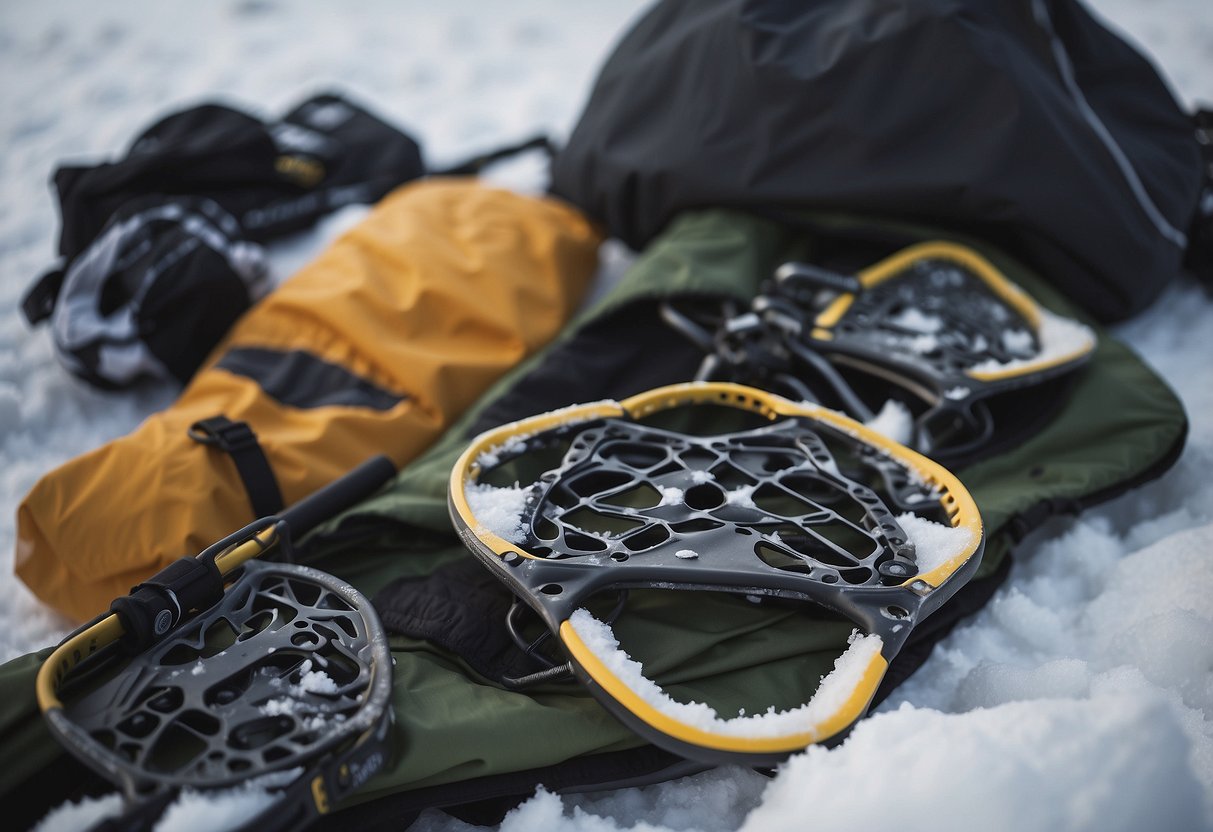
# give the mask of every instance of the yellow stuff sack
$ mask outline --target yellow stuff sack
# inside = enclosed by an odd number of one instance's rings
[[[171,408],[153,415],[132,433],[73,460],[41,478],[18,509],[16,572],[40,599],[74,619],[90,618],[134,585],[182,555],[195,553],[258,516],[297,502],[373,454],[385,453],[401,466],[425,448],[496,379],[558,332],[584,294],[595,269],[599,233],[578,211],[558,201],[487,188],[472,180],[450,179],[411,183],[384,199],[367,218],[240,319]]]

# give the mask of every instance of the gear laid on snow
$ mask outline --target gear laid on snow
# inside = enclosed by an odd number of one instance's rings
[[[272,805],[241,829],[284,830],[297,829],[364,784],[388,759],[392,675],[386,637],[371,604],[350,585],[315,569],[252,560],[371,494],[396,472],[390,461],[379,456],[279,516],[265,518],[207,548],[195,558],[183,558],[115,602],[111,611],[69,635],[44,662],[36,682],[38,702],[49,728],[63,746],[92,769],[121,788],[126,805],[118,822],[125,831],[151,829],[167,805],[183,788],[204,792],[258,782],[273,794]]]
[[[556,334],[579,301],[594,272],[599,235],[579,212],[554,200],[513,194],[464,179],[433,179],[404,186],[241,319],[172,406],[148,418],[135,431],[71,461],[42,477],[18,508],[16,572],[41,599],[76,620],[89,618],[127,587],[240,523],[302,499],[369,454],[386,453],[401,466],[425,448],[493,381]],[[99,554],[93,544],[102,537],[110,544]]]
[[[683,215],[638,258],[615,288],[538,356],[510,373],[457,422],[448,410],[449,431],[379,494],[315,532],[295,552],[302,562],[342,578],[371,598],[393,639],[393,755],[368,792],[319,823],[322,829],[401,827],[424,808],[441,807],[478,822],[493,822],[540,783],[555,791],[638,785],[684,775],[705,766],[656,747],[607,713],[582,685],[533,678],[544,667],[516,645],[502,624],[514,595],[471,557],[452,527],[446,496],[452,468],[475,434],[574,403],[627,398],[647,389],[691,379],[704,352],[663,322],[658,309],[665,299],[684,309],[692,299],[748,307],[762,279],[787,261],[813,262],[843,274],[857,273],[914,242],[949,238],[938,229],[909,229],[864,218],[831,217],[834,233],[719,210]],[[1102,502],[1167,470],[1184,442],[1185,416],[1171,393],[1131,352],[1100,331],[1096,351],[1064,397],[1042,384],[1016,394],[1033,429],[985,460],[951,467],[982,511],[985,550],[977,573],[945,605],[913,627],[874,696],[878,702],[909,676],[955,623],[984,605],[1006,575],[1014,542],[1048,518]],[[847,642],[855,626],[839,615],[805,615],[814,605],[748,601],[724,593],[633,589],[609,632],[578,615],[577,623],[599,656],[619,658],[608,640],[616,637],[650,680],[682,702],[711,703],[719,714],[732,715],[761,701],[789,711],[812,699],[841,656],[871,660],[872,641]],[[30,826],[52,806],[105,786],[61,747],[38,718],[32,690],[42,653],[0,665],[0,788],[17,826]],[[179,506],[155,487],[141,486],[148,536],[96,547],[96,540],[127,532],[126,525],[96,516],[90,537],[73,528],[74,515],[55,521],[70,538],[78,587],[112,580],[106,603],[182,551],[128,579],[104,577],[115,552],[128,555],[155,538],[156,525],[205,501],[208,491],[192,490]],[[1078,314],[1043,278],[987,244],[968,243],[1049,311],[1072,317]],[[167,433],[202,458],[203,484],[222,474],[224,500],[248,503],[230,453],[189,439],[184,418]],[[357,249],[344,237],[308,273],[309,295],[331,284],[336,263],[374,251],[392,225],[381,216]],[[448,251],[468,230],[440,210],[414,236]],[[286,476],[266,427],[248,418],[280,480]],[[98,480],[112,494],[111,515],[130,498],[114,472]],[[315,450],[317,466],[363,430],[351,429]],[[713,409],[712,433],[736,432],[735,409]],[[123,459],[153,459],[159,452],[143,432]],[[706,559],[705,551],[681,546],[665,553],[677,565]],[[524,641],[545,630],[527,611],[514,622]],[[617,599],[611,593],[588,607],[598,621],[608,621]],[[500,279],[498,259],[488,258],[486,278]],[[471,364],[443,383],[480,375]],[[468,211],[472,227],[497,213]],[[259,353],[244,351],[240,366],[255,367]],[[298,318],[283,314],[283,329],[298,330]],[[568,659],[541,645],[538,649],[558,664]],[[519,273],[533,271],[537,261],[523,257]],[[75,493],[61,473],[63,499]],[[545,304],[521,304],[532,317]],[[465,341],[439,341],[438,353]],[[291,384],[265,387],[290,396]],[[366,340],[381,350],[388,339]],[[284,499],[297,499],[283,481]],[[510,684],[531,677],[529,688]]]
[[[373,786],[320,822],[332,829],[402,827],[426,807],[488,823],[537,786],[580,791],[656,782],[723,762],[769,765],[814,742],[832,743],[911,674],[956,623],[986,604],[1010,570],[1012,547],[1049,517],[1079,512],[1162,474],[1182,450],[1187,419],[1168,387],[1115,338],[1068,320],[1123,317],[1149,303],[1178,264],[1198,191],[1190,126],[1148,63],[1071,1],[793,4],[664,0],[621,41],[554,172],[553,188],[642,251],[621,282],[532,360],[577,304],[600,236],[579,212],[556,203],[433,181],[405,188],[240,323],[170,409],[123,438],[44,477],[20,508],[16,561],[19,574],[55,606],[82,617],[137,584],[56,651],[0,665],[0,788],[26,826],[55,804],[118,782],[138,800],[119,823],[148,825],[181,784],[212,790],[260,773],[272,778],[278,801],[247,826],[303,825],[378,771]],[[302,191],[247,205],[201,162],[150,177],[182,176],[212,225],[224,211],[252,242],[309,219],[326,142],[289,124],[272,130],[273,174]],[[49,277],[27,309],[49,312],[60,281],[118,298],[83,262],[116,263],[125,298],[155,297],[128,265],[172,263],[172,254],[105,224],[132,194],[111,181],[82,217],[64,218],[65,274]],[[374,449],[408,465],[387,488],[321,526],[299,547],[289,535],[340,508],[308,501],[178,561],[228,528],[301,499]],[[934,461],[827,407],[841,407],[868,422],[885,399],[908,405],[909,437]],[[307,567],[244,560],[275,544]],[[754,383],[685,383],[696,372]],[[205,112],[166,124],[186,137]],[[194,242],[182,225],[182,252],[224,251]],[[156,157],[154,136],[125,162]],[[821,401],[799,405],[760,387]],[[108,261],[87,246],[113,239]]]
[[[58,252],[64,262],[41,277],[23,299],[23,312],[32,325],[50,317],[56,349],[66,368],[82,378],[104,388],[126,387],[144,378],[174,379],[184,385],[239,315],[268,289],[261,243],[307,227],[322,216],[351,203],[374,203],[395,187],[424,173],[419,147],[414,140],[347,99],[321,94],[302,103],[277,123],[267,123],[227,106],[203,105],[168,116],[140,135],[122,160],[90,167],[61,167],[54,176],[63,220]]]
[[[738,385],[719,383],[666,386],[625,400],[584,405],[506,425],[475,438],[452,470],[449,492],[452,520],[470,549],[538,614],[566,651],[573,671],[611,712],[655,744],[692,759],[768,766],[814,742],[837,742],[867,709],[888,667],[918,623],[952,596],[977,569],[983,546],[978,508],[960,482],[942,467],[839,414]],[[639,673],[639,667],[604,644],[613,637],[584,608],[600,593],[645,588],[705,590],[809,602],[846,617],[858,627],[862,659],[839,658],[836,672],[808,704],[776,714],[767,702],[746,703],[754,717],[721,718],[708,706],[677,703]],[[698,431],[696,411],[716,407],[756,417],[761,427],[702,435],[655,426],[679,418]]]
[[[770,384],[795,398],[821,402],[824,393],[856,419],[873,424],[879,403],[869,404],[844,376],[857,370],[884,400],[891,389],[911,397],[918,412],[905,436],[894,437],[937,459],[974,458],[993,438],[995,427],[989,401],[1065,375],[1089,360],[1096,344],[1094,333],[1083,324],[1040,307],[986,259],[968,247],[937,241],[911,246],[853,276],[840,275],[806,263],[785,263],[744,314],[725,314],[713,334],[669,303],[662,309],[667,320],[708,352],[696,379]]]

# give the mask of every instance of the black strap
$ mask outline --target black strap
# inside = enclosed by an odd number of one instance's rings
[[[1213,292],[1213,110],[1202,109],[1193,114],[1195,133],[1202,159],[1202,188],[1200,198],[1188,234],[1189,244],[1184,263],[1185,267],[1203,283],[1207,291]]]
[[[60,266],[49,270],[39,277],[29,289],[22,300],[21,307],[24,315],[30,326],[34,326],[48,318],[53,312],[65,277],[66,267]]]
[[[413,638],[427,640],[461,657],[477,673],[500,684],[508,677],[518,677],[544,668],[516,647],[502,623],[510,610],[514,596],[496,577],[472,558],[459,558],[427,575],[398,578],[379,591],[372,601],[386,630]]]
[[[254,517],[259,518],[278,514],[285,505],[272,468],[251,427],[246,422],[236,422],[220,415],[195,422],[189,429],[189,437],[203,445],[213,446],[229,454],[233,459],[250,501]]]
[[[224,586],[223,578],[213,560],[184,557],[174,562],[146,581],[133,587],[130,594],[114,600],[110,609],[120,617],[125,634],[124,641],[135,650],[143,650],[170,631],[190,609],[209,609],[223,596]]]
[[[460,163],[439,170],[431,171],[430,176],[461,176],[478,175],[491,164],[531,150],[541,149],[551,158],[555,152],[555,147],[547,135],[537,135],[523,142],[505,146],[495,150],[477,155]]]

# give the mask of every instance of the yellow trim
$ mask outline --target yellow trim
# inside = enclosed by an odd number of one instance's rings
[[[738,737],[706,730],[689,725],[663,713],[644,700],[608,668],[584,643],[569,620],[565,620],[560,627],[561,639],[573,658],[607,694],[648,725],[663,734],[688,744],[730,752],[757,754],[775,754],[795,751],[839,733],[855,722],[868,706],[886,672],[888,663],[879,652],[873,656],[846,700],[832,713],[806,731],[774,737]]]
[[[249,560],[259,555],[271,546],[277,541],[277,532],[274,527],[270,527],[248,540],[216,556],[215,563],[221,574],[225,576]]]
[[[316,775],[311,782],[311,791],[314,803],[319,814],[327,814],[330,810],[330,804],[327,792],[322,775]]]
[[[326,173],[324,165],[314,160],[305,157],[285,154],[277,157],[274,164],[275,171],[295,184],[305,188],[313,188],[323,179]]]
[[[474,481],[480,470],[478,459],[482,454],[504,444],[511,439],[529,436],[554,427],[599,418],[616,418],[625,414],[619,403],[611,400],[566,408],[504,425],[481,434],[475,438],[453,466],[449,480],[449,498],[458,516],[466,520],[475,517],[466,500],[465,487],[469,480]],[[498,555],[513,551],[525,557],[536,558],[487,530],[477,530],[479,524],[469,523],[478,538]]]
[[[40,710],[44,712],[53,708],[59,708],[63,705],[58,696],[58,688],[66,676],[86,658],[98,650],[119,639],[125,632],[116,614],[111,614],[62,644],[46,659],[40,667],[36,678],[36,696]]]
[[[997,381],[1041,371],[1068,363],[1091,351],[1087,348],[1083,348],[1050,360],[1037,363],[1025,363],[1002,370],[980,371],[966,371],[965,374],[971,378],[981,381]]]
[[[1032,299],[1000,273],[989,261],[968,247],[945,241],[931,241],[911,246],[859,273],[858,278],[864,289],[873,287],[903,271],[916,261],[926,259],[947,259],[961,264],[981,278],[994,293],[1020,313],[1035,330],[1041,325],[1038,307]],[[855,295],[844,292],[816,317],[815,326],[827,330],[835,326],[852,304]],[[812,336],[819,337],[815,330]]]
[[[120,639],[126,633],[117,615],[113,613],[61,644],[40,666],[35,683],[37,701],[41,711],[63,707],[58,695],[58,689],[67,675],[86,658],[102,648]],[[221,574],[225,576],[250,559],[260,554],[276,542],[277,534],[275,528],[271,527],[250,539],[219,554],[214,560]]]
[[[666,386],[643,392],[624,400],[619,403],[631,418],[640,419],[653,413],[681,406],[697,404],[714,404],[757,412],[770,419],[787,412],[780,405],[792,405],[788,401],[755,388],[728,382],[693,382]]]

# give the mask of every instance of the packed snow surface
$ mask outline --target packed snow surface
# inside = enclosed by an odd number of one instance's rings
[[[660,713],[693,728],[720,736],[759,738],[772,738],[800,734],[813,734],[821,722],[835,714],[851,695],[874,656],[881,651],[882,641],[879,636],[853,633],[847,649],[837,659],[833,670],[823,678],[810,701],[796,708],[777,712],[772,706],[763,713],[724,718],[706,703],[677,701],[644,675],[642,665],[622,650],[609,625],[596,619],[586,609],[579,609],[570,616],[570,623],[589,651],[637,696]]]
[[[200,832],[207,829],[216,832],[235,828],[259,814],[274,803],[273,789],[287,785],[303,774],[303,768],[292,769],[264,775],[234,787],[204,793],[188,788],[181,791],[153,826],[153,832]],[[39,821],[32,832],[80,832],[105,819],[119,817],[124,807],[121,797],[115,794],[93,799],[87,798],[75,803],[69,802],[55,808]]]
[[[563,797],[542,791],[503,821],[505,832],[617,832],[843,829],[954,830],[1213,830],[1213,460],[1213,380],[1207,349],[1213,342],[1213,301],[1189,283],[1178,282],[1146,314],[1114,331],[1153,365],[1182,397],[1192,422],[1187,450],[1174,469],[1158,482],[1027,538],[1017,549],[1013,572],[990,604],[944,639],[926,664],[840,746],[797,754],[771,780],[745,769],[725,768],[659,786]],[[0,658],[8,659],[58,640],[71,625],[45,608],[11,574],[15,507],[39,477],[63,462],[133,429],[142,418],[173,400],[172,388],[106,395],[75,381],[56,364],[46,331],[30,332],[19,317],[18,301],[31,280],[51,264],[59,223],[47,182],[56,164],[113,158],[144,128],[172,108],[218,97],[271,118],[313,92],[338,87],[418,137],[435,166],[546,129],[559,139],[571,129],[598,66],[642,2],[454,1],[427,5],[368,0],[355,4],[255,0],[197,3],[132,0],[119,4],[67,1],[0,4],[0,189],[0,496],[0,573],[7,575],[0,611]],[[1095,8],[1147,50],[1188,104],[1213,99],[1213,18],[1207,0],[1098,0]],[[269,250],[275,278],[287,276],[363,213],[354,207]],[[493,182],[532,191],[543,187],[542,162],[524,158],[490,172]],[[604,248],[599,294],[630,262],[627,251],[615,243]],[[176,821],[179,829],[218,830],[220,812],[209,805]],[[414,828],[428,832],[478,829],[431,811]],[[80,829],[101,812],[92,812],[44,829]]]

